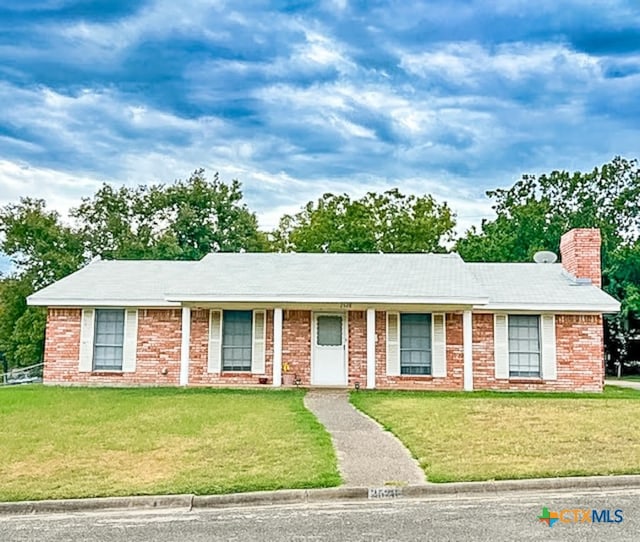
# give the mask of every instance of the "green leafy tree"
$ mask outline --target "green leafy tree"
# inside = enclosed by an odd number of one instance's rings
[[[5,354],[10,366],[23,366],[38,363],[42,359],[45,322],[45,309],[26,306],[26,297],[34,291],[77,270],[83,262],[83,246],[80,238],[70,227],[63,225],[57,212],[46,210],[45,202],[39,199],[23,198],[19,204],[10,204],[0,210],[0,249],[11,258],[15,266],[14,273],[0,282],[0,348]]]
[[[84,262],[82,241],[72,228],[63,224],[57,211],[47,211],[45,201],[41,199],[21,198],[19,204],[9,204],[0,210],[0,249],[12,259],[17,275],[29,282],[33,288],[40,288],[76,270]]]
[[[574,227],[598,227],[601,231],[605,257],[612,251],[635,240],[640,230],[640,210],[638,203],[640,196],[640,172],[635,161],[616,157],[613,161],[588,173],[557,171],[539,176],[525,175],[510,188],[488,191],[487,195],[494,200],[495,220],[483,220],[480,228],[473,227],[457,242],[456,249],[467,261],[532,261],[533,254],[539,250],[559,250],[560,239],[563,233]]]
[[[530,262],[537,250],[551,250],[558,253],[561,235],[573,227],[593,227],[601,229],[602,244],[603,288],[622,302],[622,309],[619,315],[607,318],[606,335],[607,349],[613,360],[624,360],[632,337],[630,323],[640,311],[640,275],[636,266],[640,261],[638,238],[640,231],[640,172],[636,161],[616,157],[609,163],[588,173],[557,171],[539,176],[524,175],[512,188],[488,191],[487,195],[494,200],[495,219],[483,221],[480,228],[472,228],[456,243],[456,249],[466,261]]]
[[[48,210],[43,199],[23,198],[16,204],[9,204],[0,210],[0,250],[10,257],[14,266],[12,274],[0,280],[0,348],[5,354],[10,366],[30,365],[42,361],[46,316],[45,309],[26,306],[26,297],[33,292],[75,271],[96,255],[109,259],[198,259],[212,251],[257,251],[268,249],[266,235],[259,231],[256,217],[242,201],[241,184],[237,181],[222,183],[216,174],[212,182],[205,179],[204,170],[198,170],[188,179],[174,184],[116,188],[105,183],[92,198],[85,198],[70,214],[75,224],[65,224],[57,212]]]
[[[310,202],[296,215],[285,215],[272,235],[274,248],[281,251],[316,252],[446,252],[446,243],[452,240],[456,218],[446,203],[439,204],[429,195],[421,196],[403,195],[396,188],[380,194],[370,192],[360,199],[353,200],[347,195],[324,194],[317,202]]]
[[[228,184],[219,180],[218,173],[211,182],[204,177],[204,170],[198,169],[185,181],[180,180],[170,185],[141,186],[134,188],[122,187],[118,189],[106,184],[91,198],[85,198],[79,206],[71,211],[71,216],[77,220],[85,245],[85,253],[92,255],[99,255],[106,259],[173,259],[190,260],[199,259],[209,252],[262,251],[268,248],[265,234],[259,231],[256,217],[242,201],[241,184],[235,180]]]

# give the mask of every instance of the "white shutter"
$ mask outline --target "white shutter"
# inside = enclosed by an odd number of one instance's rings
[[[253,311],[253,332],[252,359],[251,372],[255,374],[264,374],[265,370],[265,342],[266,320],[265,311],[261,310]]]
[[[396,376],[400,375],[400,317],[398,313],[388,312],[387,315],[387,341],[386,364],[387,375],[392,376]]]
[[[208,361],[208,372],[213,373],[219,373],[221,370],[221,359],[222,325],[222,310],[211,310],[210,313],[209,338]]]
[[[122,372],[136,372],[137,342],[138,314],[137,309],[126,309],[125,312],[124,335],[123,352],[123,357]]]
[[[81,319],[80,343],[79,352],[79,372],[91,372],[93,368],[93,356],[94,334],[94,319],[95,309],[83,309]]]
[[[494,314],[494,346],[495,376],[496,379],[509,379],[509,357],[508,334],[508,318],[506,314]]]
[[[543,380],[557,380],[556,346],[555,325],[555,315],[541,315],[541,356],[542,364],[541,369]]]
[[[446,342],[445,319],[445,314],[442,313],[432,314],[432,377],[447,377],[446,352]]]

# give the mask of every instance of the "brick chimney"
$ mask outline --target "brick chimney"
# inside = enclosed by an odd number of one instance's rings
[[[565,270],[578,279],[591,279],[591,283],[601,288],[601,237],[599,229],[591,228],[576,228],[565,233],[561,238],[560,246],[561,262]]]

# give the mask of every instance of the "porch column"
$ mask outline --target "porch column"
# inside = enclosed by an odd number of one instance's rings
[[[189,307],[182,307],[181,345],[180,374],[179,382],[180,386],[187,386],[189,377],[189,360],[190,338],[190,329],[191,311]]]
[[[375,309],[368,307],[366,315],[366,356],[367,376],[366,389],[375,389],[375,357],[376,359],[375,350],[376,337],[375,324]]]
[[[472,312],[466,309],[463,313],[463,345],[464,391],[473,391],[473,373],[472,350]]]
[[[273,381],[272,385],[275,387],[280,387],[282,383],[282,329],[283,317],[282,308],[275,308],[273,316]]]

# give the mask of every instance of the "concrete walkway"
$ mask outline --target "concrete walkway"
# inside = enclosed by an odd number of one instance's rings
[[[398,439],[375,422],[355,409],[348,401],[348,392],[344,390],[310,390],[304,398],[306,407],[315,414],[331,435],[337,454],[340,472],[346,486],[378,488],[387,485],[421,484],[425,482],[424,472]]]
[[[631,388],[636,390],[640,390],[640,381],[619,380],[615,379],[605,379],[605,385],[615,386],[627,388]]]

